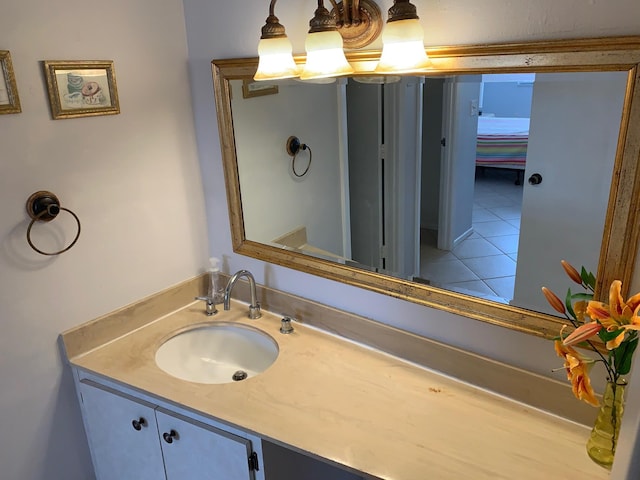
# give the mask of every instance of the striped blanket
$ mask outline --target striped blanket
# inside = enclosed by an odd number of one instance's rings
[[[476,166],[521,169],[525,168],[528,141],[529,118],[522,118],[479,117],[476,154]]]

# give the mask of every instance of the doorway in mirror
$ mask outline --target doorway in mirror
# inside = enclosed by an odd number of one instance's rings
[[[526,162],[535,72],[523,74],[490,74],[442,79],[426,79],[425,86],[423,147],[424,151],[423,212],[421,216],[421,240],[420,281],[442,288],[507,304],[513,298],[522,201],[522,181]],[[433,176],[434,167],[450,179]],[[434,125],[435,119],[442,119],[442,124]]]
[[[416,280],[441,288],[508,304],[513,297],[519,237],[523,186],[514,182],[514,171],[501,169],[488,169],[476,175],[473,203],[473,233],[462,241],[451,251],[437,249],[437,231],[429,229],[421,229],[421,259],[420,278]]]
[[[437,220],[437,234],[424,221],[421,225],[425,245],[421,245],[420,276],[413,280],[449,290],[537,311],[549,311],[540,292],[541,285],[553,286],[559,291],[564,287],[556,277],[548,273],[562,259],[595,271],[605,221],[609,179],[613,170],[617,132],[622,110],[625,75],[620,72],[577,72],[573,73],[543,73],[529,79],[504,82],[500,75],[494,75],[493,88],[499,88],[498,99],[511,98],[508,102],[490,102],[486,97],[490,89],[470,78],[444,80],[444,91],[454,100],[443,105],[452,105],[453,119],[447,122],[447,112],[443,114],[443,138],[454,139],[443,143],[442,157],[435,155],[443,167],[438,187],[440,203]],[[481,116],[475,113],[475,96],[485,91],[485,98],[479,101]],[[516,101],[509,91],[521,93],[522,101]],[[473,164],[480,175],[473,180]],[[515,175],[514,170],[523,170],[524,176]],[[569,236],[558,235],[563,231],[570,231]]]

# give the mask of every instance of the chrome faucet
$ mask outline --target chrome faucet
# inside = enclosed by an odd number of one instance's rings
[[[249,308],[249,318],[256,319],[261,317],[260,305],[257,301],[256,286],[254,277],[248,270],[240,270],[231,276],[226,287],[224,294],[224,310],[230,310],[230,304],[231,292],[237,281],[241,277],[245,276],[248,280],[250,289],[251,301]]]

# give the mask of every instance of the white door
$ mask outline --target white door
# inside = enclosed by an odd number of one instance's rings
[[[165,479],[164,468],[153,405],[152,405],[85,379],[80,382],[79,388],[81,396],[83,414],[93,460],[97,480],[158,480]]]
[[[363,84],[350,79],[346,87],[347,107],[348,168],[350,206],[351,258],[356,262],[371,267],[375,270],[384,268],[385,259],[383,253],[384,238],[382,227],[383,200],[382,193],[382,161],[381,156],[382,140],[382,85]]]
[[[422,79],[414,77],[405,77],[398,83],[382,85],[371,85],[350,81],[347,88],[348,150],[352,253],[352,259],[379,271],[403,278],[412,278],[419,273],[419,237],[422,106]]]
[[[438,224],[438,248],[442,250],[450,250],[472,233],[472,222],[478,113],[472,106],[478,104],[480,94],[481,76],[477,75],[463,75],[445,79],[443,95],[443,118],[442,131],[445,144],[442,154]]]
[[[537,74],[534,86],[524,186],[518,259],[513,303],[519,306],[554,314],[539,290],[546,285],[563,298],[571,283],[561,270],[560,260],[565,259],[578,268],[583,265],[595,274],[598,262],[614,162],[627,77],[625,72],[573,73]],[[530,185],[527,180],[536,172],[542,178],[540,184]]]
[[[250,441],[180,415],[158,408],[156,414],[164,458],[167,480],[254,480],[254,473],[249,462],[252,451]]]
[[[426,78],[423,91],[422,149],[421,188],[420,228],[437,232],[439,223],[440,181],[440,174],[443,154],[447,140],[443,132],[444,96],[444,78]]]
[[[419,77],[403,77],[401,81],[384,86],[384,176],[383,181],[384,203],[384,222],[386,261],[385,269],[387,273],[402,278],[412,279],[420,274],[419,250],[420,240],[420,213],[422,142],[422,119],[423,79]]]

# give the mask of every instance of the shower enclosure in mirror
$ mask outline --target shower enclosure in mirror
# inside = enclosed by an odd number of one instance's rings
[[[567,287],[558,262],[563,258],[596,272],[604,285],[614,277],[629,280],[637,242],[637,165],[638,155],[636,65],[640,58],[637,38],[430,50],[435,69],[423,76],[406,76],[388,84],[366,74],[321,85],[288,80],[278,83],[278,95],[247,99],[236,93],[255,67],[255,60],[214,60],[214,76],[234,244],[238,252],[424,304],[541,335],[555,335],[561,319],[552,316],[540,291],[542,284],[561,292]],[[284,143],[293,134],[310,147],[296,156],[302,170],[311,161],[308,175],[296,177]],[[375,52],[356,57],[361,61],[377,57]]]

